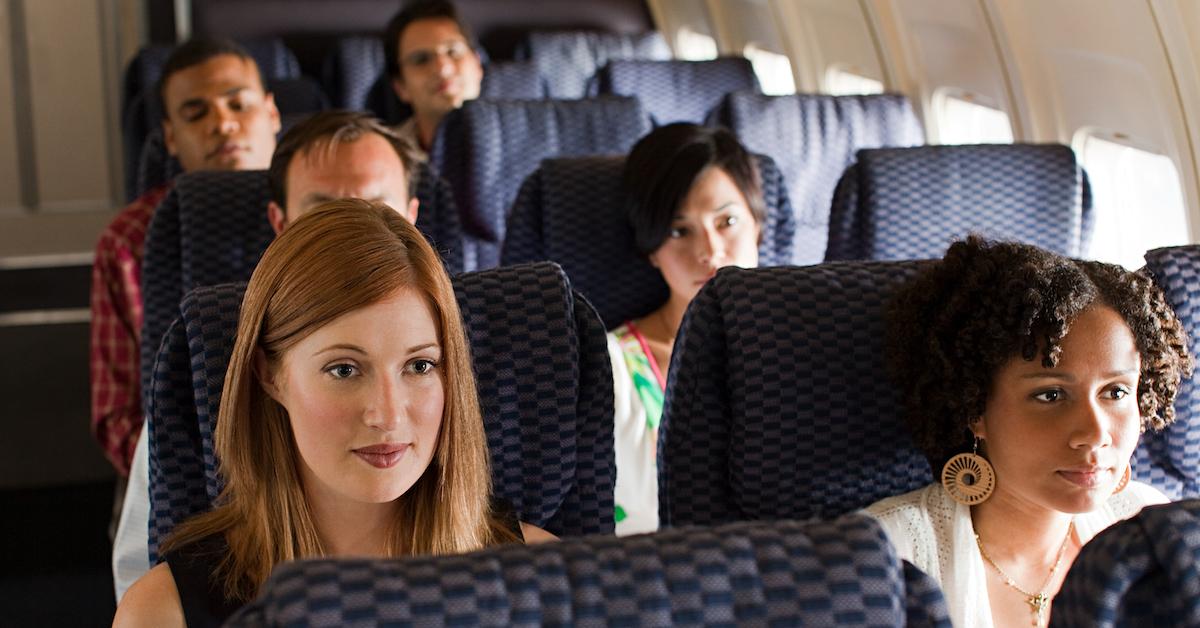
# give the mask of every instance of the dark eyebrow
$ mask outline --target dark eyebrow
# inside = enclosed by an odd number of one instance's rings
[[[707,214],[714,214],[719,213],[733,205],[738,205],[740,201],[730,200],[712,209],[706,211]],[[683,219],[682,214],[674,214],[671,220],[679,220]]]
[[[304,205],[313,205],[335,200],[335,197],[318,192],[308,193],[304,198]]]

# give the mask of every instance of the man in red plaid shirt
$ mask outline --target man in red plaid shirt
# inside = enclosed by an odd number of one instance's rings
[[[272,95],[266,91],[255,61],[237,44],[224,40],[193,39],[175,49],[164,66],[157,90],[164,114],[162,125],[167,151],[179,161],[183,171],[267,169],[281,122]],[[100,236],[95,253],[91,297],[91,375],[92,431],[122,478],[128,475],[135,444],[143,424],[140,400],[138,346],[143,314],[140,275],[146,233],[154,211],[169,189],[169,184],[150,190],[122,210]]]

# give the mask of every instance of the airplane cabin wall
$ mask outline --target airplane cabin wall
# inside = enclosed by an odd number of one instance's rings
[[[707,0],[708,13],[697,17],[697,0],[650,0],[655,18],[669,38],[681,28],[716,31],[723,52],[737,54],[751,38],[789,55],[798,88],[808,92],[828,91],[827,76],[832,67],[881,82],[887,90],[903,92],[912,98],[932,144],[942,141],[945,129],[939,128],[938,99],[944,94],[1002,111],[1008,116],[1014,142],[1060,142],[1080,151],[1085,137],[1092,136],[1168,157],[1177,172],[1187,215],[1189,242],[1200,242],[1200,179],[1197,168],[1200,146],[1200,74],[1197,70],[1197,54],[1200,50],[1200,4],[1190,0],[862,0]]]

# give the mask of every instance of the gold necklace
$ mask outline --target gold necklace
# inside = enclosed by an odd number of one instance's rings
[[[1031,593],[1019,587],[1012,578],[1008,576],[988,554],[978,533],[974,535],[982,557],[1003,579],[1004,583],[1021,594],[1029,605],[1033,614],[1033,626],[1043,626],[1046,610],[1054,596],[1047,595],[1046,590],[1061,564],[1074,529],[1073,519],[1069,524],[1066,536],[1058,552],[1057,557],[1039,591]]]

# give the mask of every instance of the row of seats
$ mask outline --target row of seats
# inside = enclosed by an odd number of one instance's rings
[[[385,70],[384,44],[378,36],[349,36],[336,39],[320,70],[320,82],[303,75],[298,59],[278,37],[241,42],[258,64],[283,113],[306,113],[332,106],[354,110],[370,110],[390,125],[401,122],[411,114],[411,109],[396,98]],[[486,66],[480,97],[495,99],[580,98],[587,94],[576,85],[593,82],[595,73],[611,60],[640,59],[670,60],[670,50],[658,33],[628,34],[581,32],[536,32],[516,51],[520,61],[487,63],[486,52],[480,51]],[[172,47],[164,45],[153,45],[142,48],[126,67],[122,90],[122,126],[125,151],[127,200],[131,200],[147,187],[137,177],[142,149],[151,133],[158,128],[162,114],[156,92],[157,82]],[[749,86],[743,77],[724,91]],[[753,72],[746,63],[744,73],[753,81]],[[629,83],[618,78],[617,85]]]
[[[886,496],[923,486],[931,480],[927,464],[911,443],[895,410],[897,396],[885,377],[882,355],[883,302],[924,262],[840,262],[807,267],[722,270],[697,296],[681,329],[673,358],[659,443],[661,521],[667,528],[787,519],[834,519]],[[611,533],[613,464],[611,378],[600,319],[555,265],[533,264],[462,274],[454,280],[479,378],[496,493],[512,502],[522,518],[564,537]],[[536,588],[522,562],[578,565],[570,584],[594,604],[583,608],[587,619],[625,612],[586,595],[588,583],[613,578],[612,599],[657,594],[652,581],[665,565],[632,570],[621,556],[676,557],[681,565],[721,565],[700,539],[729,538],[761,529],[766,536],[788,530],[818,547],[852,537],[852,530],[879,537],[878,529],[851,516],[822,532],[780,524],[713,531],[685,531],[635,541],[593,539],[549,549],[501,549],[466,558],[448,557],[399,562],[302,563],[277,574],[279,596],[248,612],[337,612],[370,574],[381,584],[422,577],[456,586],[444,594],[463,596],[462,569],[471,564],[483,590],[496,591],[497,582],[511,583],[513,599],[495,594],[474,602],[493,610],[520,606]],[[235,330],[242,285],[224,285],[192,291],[158,354],[150,409],[152,544],[183,518],[209,506],[220,488],[212,446],[212,427]],[[1198,550],[1194,503],[1171,507],[1114,530],[1133,528],[1151,557],[1111,567],[1133,546],[1127,539],[1078,564],[1072,575],[1086,591],[1139,581],[1131,575],[1161,567],[1158,578],[1196,578],[1194,567],[1171,572],[1179,559],[1161,548]],[[1193,379],[1180,387],[1176,422],[1164,432],[1144,435],[1135,456],[1134,475],[1175,499],[1200,497],[1200,390]],[[880,573],[891,593],[866,604],[899,613],[909,608],[899,566],[887,548],[865,549],[835,565],[810,564],[804,581],[769,578],[784,587],[833,586],[843,572],[858,586]],[[1193,351],[1200,350],[1195,278],[1200,269],[1200,246],[1151,251],[1146,264],[1188,329]],[[720,612],[721,590],[699,607],[689,607],[683,587],[656,604],[685,612]],[[1062,618],[1116,603],[1106,596],[1064,595]],[[738,542],[744,576],[728,586],[754,591],[755,541]],[[359,613],[407,608],[405,599],[389,599]],[[811,554],[764,551],[778,560],[815,561]],[[313,587],[309,578],[337,580],[344,589]],[[536,586],[569,586],[549,572]],[[1167,521],[1192,526],[1160,537]],[[850,613],[859,590],[844,584]],[[439,599],[442,588],[412,588]],[[511,368],[517,354],[526,368]],[[937,595],[925,599],[939,609]]]
[[[508,546],[463,555],[386,560],[312,560],[284,564],[276,569],[259,597],[229,621],[231,626],[332,626],[388,623],[487,626],[731,626],[735,625],[950,626],[945,598],[935,582],[910,564],[897,559],[875,521],[862,515],[848,515],[829,522],[760,522],[671,530],[648,536],[575,539],[538,546]],[[1200,499],[1146,508],[1140,514],[1101,533],[1082,549],[1054,600],[1050,626],[1194,626],[1200,623]]]

